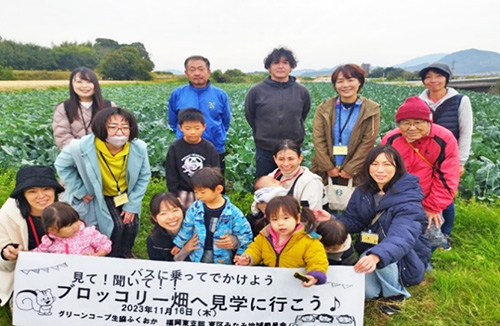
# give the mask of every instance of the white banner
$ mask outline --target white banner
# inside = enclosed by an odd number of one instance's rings
[[[165,262],[70,255],[21,252],[16,265],[13,321],[14,325],[44,326],[65,325],[140,325],[233,326],[252,326],[331,325],[354,326],[363,324],[364,298],[364,274],[356,274],[351,267],[329,267],[327,284],[306,288],[292,275],[296,271],[305,272],[300,269],[231,266],[182,262]]]

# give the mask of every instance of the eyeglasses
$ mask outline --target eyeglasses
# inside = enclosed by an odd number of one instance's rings
[[[112,125],[112,124],[107,126],[107,129],[110,133],[115,134],[119,131],[117,130],[121,130],[123,134],[131,132],[130,131],[130,126],[126,125],[119,126],[117,125]]]
[[[425,127],[428,122],[424,120],[418,120],[412,121],[408,120],[404,120],[399,123],[400,130],[401,129],[408,129],[412,126],[413,126],[418,129],[421,129]]]

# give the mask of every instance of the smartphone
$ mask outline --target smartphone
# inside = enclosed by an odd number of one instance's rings
[[[11,243],[13,244],[9,244],[12,245],[16,250],[19,246],[19,244],[17,243]]]
[[[300,273],[296,272],[293,274],[293,278],[294,277],[304,282],[309,282],[309,279],[304,275]]]

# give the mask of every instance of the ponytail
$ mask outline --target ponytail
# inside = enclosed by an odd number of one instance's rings
[[[300,214],[301,218],[301,222],[304,224],[305,230],[306,233],[310,233],[316,229],[316,223],[317,223],[312,210],[310,208],[306,207],[301,207],[301,211]]]

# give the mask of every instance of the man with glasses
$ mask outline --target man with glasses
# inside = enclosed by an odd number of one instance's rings
[[[419,177],[419,182],[424,194],[423,207],[429,220],[428,229],[428,234],[433,250],[442,244],[443,238],[440,227],[443,222],[441,212],[452,202],[459,183],[459,168],[458,147],[456,139],[449,130],[432,122],[432,114],[426,103],[416,96],[407,99],[398,109],[395,117],[398,127],[385,135],[380,144],[390,144],[399,152],[403,159],[407,171]]]

